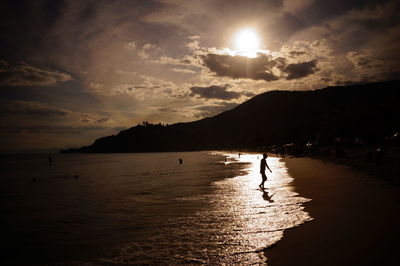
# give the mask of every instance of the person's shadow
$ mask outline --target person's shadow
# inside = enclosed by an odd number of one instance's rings
[[[270,203],[273,203],[274,201],[272,198],[274,194],[273,194],[270,196],[268,192],[268,190],[267,192],[264,188],[263,193],[263,195],[262,196],[264,200]]]

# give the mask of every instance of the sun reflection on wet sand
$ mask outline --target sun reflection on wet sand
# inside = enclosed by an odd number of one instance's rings
[[[273,173],[267,174],[268,179],[266,183],[264,191],[258,188],[261,178],[259,171],[259,165],[261,156],[256,154],[242,154],[240,157],[236,154],[225,154],[230,161],[237,161],[249,164],[247,168],[248,173],[246,175],[220,181],[213,183],[217,188],[217,192],[220,196],[216,201],[214,206],[220,212],[231,217],[232,221],[223,226],[230,232],[229,237],[231,242],[240,243],[236,250],[231,250],[228,252],[235,252],[246,253],[253,252],[257,253],[265,248],[274,244],[283,237],[283,230],[299,225],[313,219],[303,209],[302,203],[309,201],[309,199],[303,198],[298,195],[290,184],[293,179],[288,174],[285,164],[275,157],[271,157],[267,159],[269,165]]]
[[[266,189],[275,190],[279,188],[283,188],[289,191],[293,191],[293,187],[291,185],[292,178],[288,175],[286,166],[279,158],[275,157],[268,157],[267,162],[273,172],[273,173],[267,172],[268,181],[265,183]],[[247,176],[252,179],[249,179],[247,185],[257,188],[261,180],[260,171],[260,160],[262,159],[262,155],[254,154],[241,154],[240,157],[235,154],[226,154],[231,160],[235,160],[244,163],[249,163],[249,167],[246,169],[248,172]]]

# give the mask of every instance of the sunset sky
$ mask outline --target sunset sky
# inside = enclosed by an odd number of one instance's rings
[[[54,149],[87,145],[99,137],[117,133],[144,120],[154,123],[173,123],[197,120],[230,109],[256,95],[271,90],[308,90],[330,86],[398,79],[400,78],[400,1],[348,0],[325,1],[309,0],[245,0],[241,1],[193,0],[163,0],[155,1],[133,0],[89,0],[83,1],[32,0],[28,1],[2,0],[0,4],[0,114],[0,152],[35,149]]]

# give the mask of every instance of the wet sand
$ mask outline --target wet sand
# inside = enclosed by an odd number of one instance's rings
[[[379,180],[372,178],[343,166],[308,158],[284,158],[290,174],[294,179],[293,185],[296,191],[302,196],[313,200],[304,204],[306,210],[315,220],[285,231],[283,239],[273,247],[265,251],[270,266],[281,265],[289,266],[294,265],[399,265],[398,252],[400,245],[400,188],[388,185]]]

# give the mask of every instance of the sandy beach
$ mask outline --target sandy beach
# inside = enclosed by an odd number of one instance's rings
[[[285,231],[283,239],[273,247],[265,251],[269,265],[398,265],[398,256],[400,229],[399,225],[400,211],[400,199],[399,188],[388,185],[377,179],[372,178],[363,173],[354,171],[344,166],[308,158],[285,158],[284,160],[289,170],[289,174],[294,178],[293,186],[300,195],[313,200],[304,204],[306,210],[314,220],[297,227]]]

